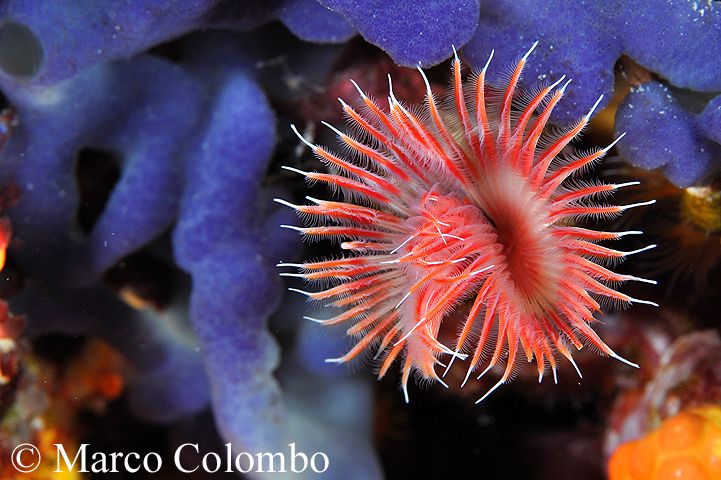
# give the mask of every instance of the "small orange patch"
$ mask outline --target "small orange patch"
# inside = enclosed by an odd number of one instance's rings
[[[9,245],[12,230],[11,225],[9,220],[5,218],[0,218],[0,270],[2,270],[5,264],[6,258],[6,251]]]

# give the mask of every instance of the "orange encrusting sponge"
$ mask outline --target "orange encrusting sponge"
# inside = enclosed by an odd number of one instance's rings
[[[721,479],[721,407],[716,405],[696,408],[684,411],[664,421],[659,428],[640,439],[623,444],[616,449],[609,461],[609,480],[712,480]]]

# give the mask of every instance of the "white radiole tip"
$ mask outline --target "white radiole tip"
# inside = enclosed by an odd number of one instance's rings
[[[283,224],[279,226],[282,228],[293,230],[302,233],[304,232],[304,228],[302,227],[295,226],[291,225]]]
[[[581,378],[582,380],[583,376],[581,372],[580,369],[573,358],[571,354],[567,355],[567,358],[574,368],[580,379]]]
[[[586,121],[590,120],[594,112],[605,96],[602,93],[598,98],[585,117]]]
[[[506,381],[503,378],[497,382],[489,391],[475,402],[475,404],[478,404],[482,402],[487,398]]]
[[[296,173],[304,176],[308,176],[309,173],[293,167],[287,166],[283,165],[285,166],[281,166],[282,169]]]
[[[399,103],[396,97],[395,96],[393,89],[392,79],[390,74],[388,74],[387,77],[388,78],[389,90],[390,102],[391,106],[392,106]]]
[[[349,80],[353,85],[356,89],[361,97],[361,98],[365,100],[367,97],[358,84],[353,79],[349,79]]]
[[[417,69],[422,77],[423,80],[425,85],[428,97],[431,98],[432,94],[432,93],[429,81],[425,73],[422,68],[418,65]]]
[[[535,41],[530,48],[524,55],[521,60],[525,62],[539,44],[539,41]]]
[[[632,362],[622,357],[615,353],[615,352],[611,351],[609,354],[610,357],[615,359],[621,362],[634,368],[639,368],[641,367],[637,364]]]
[[[317,148],[317,147],[304,138],[302,134],[300,134],[298,130],[294,124],[291,124],[290,126],[292,130],[301,141],[306,145],[313,150]]]
[[[635,186],[640,184],[642,182],[638,181],[632,181],[623,183],[616,184],[614,185],[614,189],[618,189],[623,188],[630,186]]]
[[[326,323],[326,321],[325,320],[317,319],[312,317],[306,316],[301,317],[305,320],[307,320],[315,323],[322,324]]]
[[[571,83],[573,79],[568,79],[561,87],[558,91],[562,94],[566,92],[565,91],[570,83]]]
[[[293,292],[301,294],[307,297],[312,297],[313,294],[309,292],[304,291],[299,289],[293,288],[288,288],[288,290]]]
[[[321,121],[322,124],[334,132],[337,136],[341,137],[341,138],[345,136],[345,134],[339,130],[329,123],[325,121]]]
[[[644,201],[646,202],[641,202],[625,205],[620,206],[619,208],[623,211],[634,208],[644,206],[648,206],[656,203],[656,202],[655,198],[654,200]]]
[[[607,152],[613,148],[618,142],[625,137],[627,133],[623,132],[610,144],[605,148],[604,147],[604,152]],[[641,182],[636,182],[637,185]]]
[[[565,74],[563,75],[548,87],[548,89],[549,91],[554,89],[555,88],[562,82],[566,79],[566,75]]]
[[[489,56],[487,61],[482,70],[483,73],[485,73],[490,65],[495,53],[495,51],[496,50],[492,49]]]
[[[273,198],[273,201],[277,203],[288,207],[296,210],[300,207],[285,200],[278,198]]]

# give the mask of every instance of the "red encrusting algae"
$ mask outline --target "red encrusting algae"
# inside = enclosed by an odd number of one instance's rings
[[[326,320],[309,319],[327,325],[348,324],[347,334],[358,339],[353,349],[330,362],[344,363],[375,346],[380,378],[384,376],[395,359],[402,356],[402,388],[408,401],[407,385],[412,369],[426,379],[443,382],[435,366],[449,368],[455,358],[470,360],[464,384],[488,354],[490,358],[480,377],[505,359],[505,372],[480,402],[511,377],[520,349],[529,362],[536,358],[540,382],[548,363],[556,381],[556,351],[568,359],[578,371],[568,346],[592,345],[601,352],[636,367],[609,348],[591,328],[594,313],[600,311],[599,296],[616,301],[655,304],[633,298],[614,289],[618,283],[631,280],[656,283],[646,279],[615,273],[601,265],[653,247],[625,253],[597,244],[639,232],[604,232],[573,226],[573,220],[586,217],[608,217],[650,202],[619,206],[594,202],[629,184],[584,183],[570,178],[605,155],[619,139],[608,147],[568,157],[558,156],[586,125],[598,103],[573,128],[555,136],[545,132],[550,115],[569,83],[562,78],[527,95],[515,88],[534,45],[519,61],[503,90],[486,85],[485,76],[493,54],[484,68],[463,83],[459,56],[454,57],[449,105],[438,105],[423,71],[419,69],[428,90],[423,112],[403,106],[390,90],[387,112],[358,88],[364,108],[358,110],[339,99],[356,135],[343,133],[326,124],[337,134],[350,158],[341,157],[300,137],[328,167],[331,173],[306,172],[285,166],[312,181],[321,181],[343,192],[345,201],[328,201],[307,197],[313,205],[294,205],[279,199],[275,200],[294,209],[312,226],[303,228],[284,225],[311,239],[338,239],[349,254],[336,259],[300,264],[279,263],[281,267],[298,267],[302,273],[282,273],[331,286],[316,293],[293,289],[342,312]],[[466,300],[472,304],[453,349],[437,340],[442,319]],[[444,355],[451,357],[446,366],[439,358]]]

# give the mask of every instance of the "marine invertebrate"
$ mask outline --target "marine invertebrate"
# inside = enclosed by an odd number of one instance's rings
[[[251,0],[232,6],[221,0],[196,0],[191,5],[177,0],[150,1],[138,0],[123,6],[111,1],[102,1],[90,6],[78,6],[65,2],[16,0],[0,7],[0,74],[25,83],[49,85],[68,78],[94,65],[140,53],[149,48],[193,31],[216,28],[245,32],[278,19],[298,37],[307,41],[325,43],[341,43],[355,35],[357,30],[372,43],[380,46],[401,64],[414,65],[421,61],[424,65],[436,64],[448,57],[447,44],[463,45],[471,38],[478,24],[479,0],[444,0],[425,5],[406,0],[349,2],[344,0]],[[445,28],[435,28],[442,23]]]
[[[416,2],[412,0],[317,0],[323,5],[344,17],[369,42],[378,46],[388,53],[398,64],[408,66],[431,66],[439,63],[449,57],[448,45],[462,46],[469,40],[477,29],[480,6],[479,0],[439,0],[432,2]],[[443,24],[442,28],[436,27]]]
[[[619,155],[629,163],[647,169],[660,169],[677,186],[683,188],[690,187],[708,180],[709,175],[719,171],[721,167],[721,134],[719,134],[721,123],[721,96],[717,96],[708,103],[701,113],[696,114],[683,106],[670,88],[657,82],[649,82],[632,89],[618,110],[616,117],[616,130],[628,132],[631,140],[623,145],[619,145]],[[663,141],[673,137],[673,142]]]
[[[146,420],[167,423],[201,412],[211,404],[226,441],[248,450],[276,450],[293,441],[313,443],[297,425],[321,424],[328,437],[337,438],[337,449],[316,445],[339,460],[328,472],[356,472],[360,479],[380,476],[369,441],[352,422],[365,421],[370,411],[369,400],[359,393],[367,386],[350,380],[344,394],[349,414],[342,422],[319,415],[309,419],[303,389],[297,385],[283,391],[275,375],[279,365],[279,348],[266,323],[281,299],[281,283],[275,276],[272,259],[289,254],[292,235],[274,235],[270,227],[292,216],[286,209],[268,209],[267,192],[262,185],[275,140],[275,116],[254,75],[253,40],[242,42],[237,36],[215,32],[191,37],[178,45],[182,58],[174,63],[153,55],[139,55],[126,60],[98,64],[50,87],[19,83],[0,75],[0,85],[21,119],[0,154],[1,177],[18,185],[20,201],[6,212],[16,222],[14,263],[30,281],[12,300],[13,309],[30,317],[27,337],[59,332],[103,338],[121,353],[128,363],[127,399],[134,414]],[[181,284],[166,308],[137,310],[126,305],[104,281],[108,270],[152,243],[175,279],[190,275],[193,285]],[[83,228],[76,216],[85,199],[75,169],[79,150],[109,152],[119,176],[93,223]],[[313,374],[296,370],[290,377],[312,382]]]
[[[717,60],[721,54],[717,38],[721,30],[721,11],[715,1],[666,2],[662,4],[641,3],[617,0],[589,5],[563,0],[554,0],[539,6],[534,2],[495,0],[490,8],[482,8],[478,27],[473,37],[462,49],[464,57],[472,66],[481,67],[485,59],[485,52],[494,45],[503,44],[512,48],[499,54],[501,62],[511,62],[513,46],[520,48],[531,38],[537,38],[550,47],[540,53],[527,75],[529,83],[562,73],[572,75],[576,86],[569,94],[568,102],[553,113],[552,120],[562,124],[571,124],[600,93],[607,97],[599,106],[605,109],[614,89],[614,66],[628,58],[644,69],[655,81],[636,89],[622,102],[617,119],[617,131],[628,132],[630,140],[619,145],[619,150],[625,160],[646,169],[660,168],[678,186],[687,187],[700,182],[719,170],[719,100],[712,101],[700,116],[683,108],[678,100],[690,93],[703,96],[721,91],[721,66]],[[699,55],[686,55],[687,51],[696,51]],[[527,15],[531,7],[535,15]]]
[[[137,0],[123,6],[111,1],[102,1],[92,5],[78,5],[68,2],[18,0],[0,5],[0,52],[0,74],[24,83],[50,85],[68,78],[96,64],[137,54],[149,48],[193,31],[211,28],[220,28],[247,31],[277,19],[286,24],[290,30],[303,39],[319,42],[334,42],[345,41],[355,33],[354,29],[339,15],[312,0],[253,0],[231,7],[220,0],[199,0],[192,3],[174,0]]]
[[[655,343],[663,346],[656,364],[652,366],[651,377],[633,388],[628,388],[616,398],[608,424],[604,449],[610,455],[622,444],[642,437],[659,427],[662,420],[676,416],[683,411],[711,404],[718,405],[721,398],[721,338],[716,330],[690,332],[675,339],[671,345],[663,345],[665,340],[654,339]]]
[[[486,85],[486,75],[493,53],[481,71],[464,84],[458,55],[452,63],[451,108],[440,107],[421,68],[428,92],[422,114],[396,99],[391,85],[388,112],[357,87],[365,110],[361,111],[340,100],[355,134],[342,133],[331,126],[351,156],[344,158],[299,136],[330,169],[330,173],[305,172],[288,166],[311,181],[323,182],[345,193],[343,202],[309,198],[313,205],[294,205],[282,200],[277,201],[293,208],[312,225],[304,228],[285,225],[311,239],[340,239],[343,257],[300,264],[280,263],[280,267],[298,267],[302,272],[281,274],[332,286],[316,292],[296,291],[341,310],[336,316],[318,322],[327,325],[349,324],[347,334],[357,339],[356,345],[344,355],[328,362],[348,362],[375,345],[381,378],[396,359],[402,356],[402,389],[408,401],[407,385],[412,370],[425,379],[444,383],[436,370],[441,355],[449,355],[451,362],[471,356],[464,384],[480,364],[484,353],[493,353],[479,378],[506,358],[504,373],[479,402],[510,378],[521,351],[528,361],[536,360],[540,382],[548,365],[556,379],[556,353],[563,355],[576,367],[567,343],[580,349],[584,342],[612,357],[634,366],[607,346],[590,327],[601,308],[598,297],[620,303],[655,303],[630,297],[615,289],[617,282],[651,280],[615,273],[601,265],[653,247],[625,253],[596,243],[638,232],[603,232],[575,226],[576,219],[613,216],[653,201],[617,206],[593,201],[632,183],[616,184],[576,182],[571,178],[603,157],[621,137],[605,148],[565,156],[560,154],[584,128],[602,98],[571,128],[556,135],[546,133],[549,118],[568,86],[563,77],[524,96],[515,88],[535,44],[518,63],[504,86],[497,88]],[[436,336],[445,317],[467,299],[472,302],[453,349],[439,342]]]
[[[675,478],[687,480],[708,480],[721,477],[721,451],[718,447],[721,441],[721,407],[713,404],[684,411],[664,421],[658,429],[638,440],[621,444],[609,460],[609,480],[660,480],[668,478]]]
[[[577,87],[570,92],[565,106],[554,113],[554,118],[563,123],[572,123],[599,94],[604,94],[609,101],[613,87],[613,68],[622,53],[662,77],[675,86],[696,91],[715,92],[721,90],[721,65],[717,60],[721,55],[721,47],[716,40],[721,32],[721,10],[714,1],[664,2],[660,3],[620,0],[583,4],[569,0],[555,0],[539,4],[533,1],[496,0],[484,3],[475,34],[463,49],[464,59],[477,68],[483,65],[485,54],[493,46],[501,44],[510,47],[504,52],[499,52],[501,62],[512,62],[515,49],[522,49],[530,37],[539,39],[549,47],[539,54],[537,60],[527,73],[531,84],[547,75],[571,74]],[[698,52],[694,55],[687,55],[689,51]]]
[[[705,184],[679,188],[660,172],[623,166],[617,170],[621,178],[636,178],[642,184],[625,192],[624,201],[636,201],[650,195],[657,200],[656,204],[640,213],[622,221],[627,227],[641,229],[658,240],[660,247],[647,258],[642,266],[647,274],[657,278],[662,275],[668,275],[667,280],[661,281],[666,287],[666,297],[673,302],[679,300],[686,303],[714,293],[705,289],[721,258],[721,184],[718,179]],[[679,144],[670,144],[668,150],[673,151]],[[680,287],[684,294],[678,295]]]

